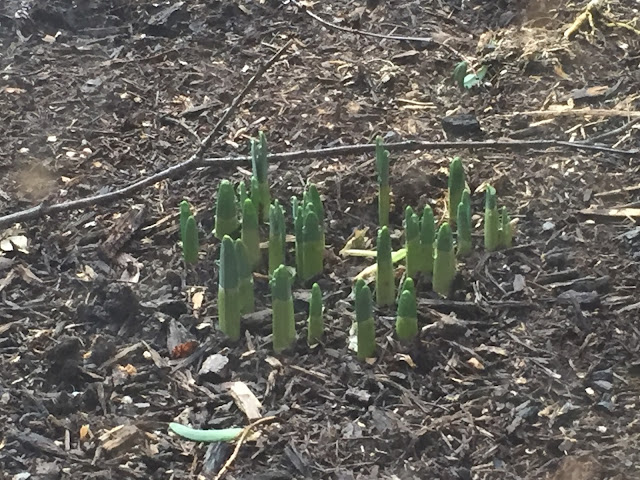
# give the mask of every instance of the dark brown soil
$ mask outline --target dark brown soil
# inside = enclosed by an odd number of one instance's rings
[[[219,164],[159,184],[123,201],[26,222],[3,231],[0,261],[0,479],[214,478],[233,446],[187,442],[167,432],[172,421],[209,429],[249,424],[225,382],[243,382],[262,403],[261,415],[278,417],[260,429],[260,438],[244,443],[226,478],[244,479],[640,479],[640,330],[640,234],[637,209],[619,217],[580,214],[584,209],[639,205],[640,189],[600,194],[640,184],[637,156],[565,149],[474,150],[393,153],[392,175],[394,243],[400,248],[402,208],[430,203],[442,217],[448,163],[455,154],[464,158],[479,222],[485,181],[496,186],[500,200],[519,221],[515,248],[485,255],[479,227],[475,253],[461,264],[459,287],[452,301],[436,301],[425,280],[419,281],[421,336],[413,345],[400,345],[393,337],[393,311],[378,311],[378,358],[374,364],[359,362],[349,347],[351,278],[371,262],[338,255],[354,228],[369,227],[369,248],[376,228],[376,175],[372,155],[273,162],[270,175],[274,195],[287,205],[308,179],[319,185],[328,218],[326,270],[319,282],[325,295],[326,343],[312,350],[305,343],[308,290],[298,285],[295,291],[299,338],[294,350],[274,358],[270,343],[270,299],[265,275],[256,276],[258,313],[249,317],[241,344],[228,345],[216,329],[217,242],[211,234],[215,190],[220,179],[248,179],[249,164]],[[640,109],[640,34],[612,21],[633,25],[639,16],[633,0],[610,2],[607,18],[597,16],[568,41],[562,35],[587,2],[464,1],[357,1],[307,2],[314,13],[335,24],[371,32],[434,38],[434,44],[362,36],[326,28],[293,2],[228,0],[176,2],[5,0],[0,7],[0,215],[45,202],[57,203],[114,189],[188,158],[197,147],[182,122],[203,138],[253,73],[289,39],[296,39],[289,51],[263,76],[209,150],[207,156],[247,155],[249,139],[264,129],[274,153],[370,142],[380,133],[388,142],[405,139],[446,140],[440,121],[449,114],[471,113],[481,122],[474,140],[525,139],[589,140],[626,124]],[[199,208],[203,261],[186,275],[178,246],[177,206],[183,197]],[[462,93],[450,80],[453,68],[462,59],[491,67],[483,85]],[[640,148],[639,124],[600,141],[623,151]],[[200,374],[202,363],[216,353],[229,361],[219,374]],[[177,336],[196,350],[180,360],[172,357]],[[135,233],[123,243],[107,243],[109,236],[132,226]],[[634,114],[584,114],[585,107]],[[27,248],[8,250],[24,236]],[[557,107],[570,105],[574,111],[557,114]]]

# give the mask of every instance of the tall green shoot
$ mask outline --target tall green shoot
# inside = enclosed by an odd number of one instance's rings
[[[256,188],[255,193],[252,187],[252,198],[256,204],[256,208],[262,218],[266,219],[269,214],[271,202],[270,188],[268,178],[268,151],[265,133],[260,131],[258,140],[252,139],[251,144],[252,174],[256,181]]]
[[[258,216],[253,202],[250,198],[246,198],[243,203],[242,216],[241,238],[247,250],[247,255],[250,269],[252,270],[259,266],[261,261],[260,238],[258,220]]]
[[[356,285],[355,292],[355,310],[357,326],[357,355],[359,359],[363,359],[374,357],[376,348],[375,335],[375,322],[373,317],[372,298],[371,292],[368,286],[364,284],[364,281],[360,280],[361,285]]]
[[[269,274],[272,274],[278,266],[285,264],[285,244],[286,236],[284,215],[284,211],[277,199],[270,207],[269,214],[270,229],[269,236],[269,263],[268,261]]]
[[[255,308],[255,302],[253,276],[249,263],[248,250],[242,239],[237,239],[235,243],[238,271],[240,313],[245,314],[254,312]]]
[[[471,213],[470,195],[467,189],[463,193],[461,201],[457,208],[457,256],[462,257],[468,255],[472,250],[472,236]]]
[[[229,337],[232,341],[236,341],[240,339],[241,302],[239,296],[239,285],[238,264],[236,250],[234,242],[229,236],[224,236],[222,240],[222,244],[220,252],[220,265],[219,278],[218,301],[218,313],[220,330]]]
[[[378,195],[378,205],[379,227],[389,226],[390,198],[389,171],[389,152],[384,149],[381,137],[376,137],[376,147],[375,151],[379,190]]]
[[[451,225],[455,225],[457,214],[457,209],[462,197],[463,192],[465,188],[465,177],[464,168],[461,160],[459,157],[455,157],[450,164],[448,183],[448,198],[449,218],[449,222]]]
[[[222,180],[219,185],[217,197],[215,221],[215,235],[218,239],[222,240],[225,235],[233,236],[238,229],[239,225],[236,207],[236,198],[233,186],[228,180]]]
[[[184,230],[184,234],[182,239],[183,255],[185,264],[190,265],[197,263],[198,259],[199,244],[198,233],[196,222],[194,216],[189,216],[187,219]]]
[[[322,293],[318,284],[314,282],[311,292],[311,298],[309,306],[308,327],[308,331],[307,340],[309,345],[313,345],[320,342],[324,333],[323,309],[322,298]]]
[[[500,227],[500,220],[497,207],[496,194],[495,188],[489,185],[486,189],[485,196],[485,207],[484,230],[484,242],[486,250],[490,251],[494,251],[498,249],[500,245],[500,235],[499,231]]]
[[[433,270],[434,246],[436,233],[434,216],[432,208],[428,205],[423,208],[423,213],[420,222],[420,252],[419,256],[420,262],[420,266],[419,270],[423,273],[427,274],[431,274]]]
[[[415,214],[410,206],[407,206],[405,213],[404,228],[405,226],[405,238],[406,256],[405,260],[406,266],[406,274],[411,277],[414,277],[421,269],[422,260],[420,257],[421,251],[419,217]]]
[[[434,260],[433,277],[432,283],[434,291],[444,297],[448,296],[451,292],[452,287],[456,272],[456,263],[453,245],[453,239],[451,229],[448,223],[444,222],[441,226],[438,232],[436,243],[436,251]]]
[[[376,301],[378,306],[384,306],[393,305],[395,300],[395,291],[394,270],[392,260],[391,238],[388,228],[385,226],[379,230],[377,241],[377,258],[376,281]]]
[[[296,337],[293,301],[291,290],[291,280],[289,272],[285,265],[280,265],[275,269],[271,279],[272,307],[272,341],[274,352],[279,353],[292,345]]]

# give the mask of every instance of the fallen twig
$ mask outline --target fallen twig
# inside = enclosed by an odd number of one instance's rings
[[[620,127],[610,131],[601,134],[591,138],[588,140],[590,143],[594,143],[626,131],[628,130],[636,124],[640,123],[640,116],[628,122]]]
[[[220,480],[224,475],[235,460],[239,453],[239,450],[251,431],[253,429],[257,426],[264,423],[271,422],[277,418],[274,416],[260,418],[254,422],[246,427],[244,429],[237,442],[234,450],[229,458],[220,470],[216,476],[214,480]]]
[[[315,20],[328,27],[336,30],[354,34],[392,40],[420,42],[428,44],[434,43],[434,40],[430,37],[419,37],[401,36],[377,33],[364,31],[338,25],[335,24],[323,19],[296,1],[292,2],[297,6],[305,11],[305,13]]]
[[[57,204],[41,204],[31,208],[0,217],[0,228],[6,227],[18,222],[42,217],[47,214],[53,214],[111,202],[125,197],[159,181],[179,175],[200,166],[208,166],[227,162],[235,164],[250,163],[251,156],[238,156],[201,159],[204,149],[210,144],[215,128],[202,142],[201,147],[188,160],[117,190],[108,193]],[[472,141],[432,142],[417,140],[385,144],[385,149],[392,151],[441,150],[454,149],[509,149],[558,147],[571,149],[602,152],[626,156],[638,155],[639,149],[624,150],[586,143],[552,140],[504,141],[486,141],[480,142]],[[323,158],[335,156],[371,153],[375,151],[375,144],[358,144],[353,145],[313,150],[303,150],[269,155],[269,161],[289,161],[310,158]],[[228,111],[232,110],[233,105],[239,103],[234,101]],[[258,78],[258,73],[253,78]]]
[[[173,166],[114,191],[99,195],[56,204],[51,204],[43,202],[37,206],[5,216],[0,218],[0,228],[8,226],[21,221],[38,218],[48,214],[53,214],[112,202],[121,199],[146,187],[168,178],[172,178],[202,165],[203,156],[212,143],[214,139],[230,118],[246,95],[270,67],[280,58],[294,41],[290,40],[271,57],[256,73],[248,82],[243,89],[234,99],[213,129],[200,143],[197,149],[188,160]]]

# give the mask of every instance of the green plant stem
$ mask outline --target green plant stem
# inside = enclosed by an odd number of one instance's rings
[[[257,268],[261,262],[260,237],[257,211],[252,200],[248,198],[243,202],[243,214],[242,219],[241,238],[247,250],[247,256],[249,263],[250,270]]]
[[[389,226],[390,198],[389,171],[389,152],[384,149],[381,137],[376,137],[376,164],[378,175],[379,193],[378,202],[379,227]]]
[[[233,236],[238,229],[239,225],[237,216],[235,191],[232,184],[227,180],[222,180],[218,189],[215,220],[215,236],[221,240],[226,235]]]
[[[408,276],[413,277],[420,271],[421,263],[422,261],[420,257],[421,253],[420,235],[419,228],[419,217],[413,213],[411,207],[407,207],[407,212],[405,216],[405,235],[406,257],[405,261],[406,265],[406,272]]]
[[[372,300],[372,296],[369,287],[365,285],[362,285],[356,289],[355,308],[357,327],[357,355],[359,359],[364,359],[374,357],[376,348],[375,337],[375,322],[373,317]]]
[[[448,184],[448,190],[449,196],[448,200],[449,216],[449,223],[453,226],[455,225],[457,214],[457,209],[462,197],[462,194],[465,188],[465,179],[464,168],[461,160],[459,157],[455,157],[452,161],[450,165]]]
[[[400,297],[396,322],[396,333],[399,339],[404,341],[412,339],[416,337],[418,332],[417,314],[417,310],[415,294],[412,290],[404,290]]]
[[[395,298],[395,293],[394,270],[392,260],[390,234],[387,227],[382,227],[378,233],[377,248],[376,292],[376,301],[378,306],[384,306],[393,305]]]
[[[294,341],[296,336],[294,314],[293,300],[291,292],[291,282],[288,270],[285,265],[281,265],[275,270],[271,280],[272,300],[272,338],[273,348],[276,353],[280,353],[291,345]]]
[[[218,313],[220,330],[233,341],[239,340],[240,336],[240,320],[241,322],[240,308],[238,270],[237,258],[235,246],[233,240],[228,236],[223,237],[220,253],[220,267],[218,297]]]
[[[461,257],[469,254],[472,250],[472,241],[470,204],[468,198],[463,195],[462,200],[458,206],[457,211],[457,255]]]
[[[484,235],[485,250],[494,251],[498,249],[500,240],[499,229],[500,225],[495,194],[495,189],[491,186],[487,186],[485,201]]]
[[[452,234],[448,223],[443,223],[439,230],[436,245],[436,253],[434,261],[433,278],[432,282],[434,291],[442,296],[446,297],[450,294],[456,270],[455,255],[454,255]]]
[[[419,271],[426,274],[432,274],[433,269],[435,234],[435,221],[433,212],[430,206],[428,205],[424,208],[420,223],[420,252],[419,256],[420,266]]]
[[[242,240],[238,239],[235,243],[238,269],[239,283],[239,288],[240,314],[245,314],[253,312],[255,309],[255,302],[253,278],[252,272],[249,264],[247,248]]]
[[[308,328],[308,334],[307,338],[309,346],[319,343],[324,333],[323,309],[322,298],[322,294],[318,284],[314,282],[311,292],[311,298],[309,307]]]
[[[285,264],[285,238],[284,215],[283,209],[277,200],[271,205],[269,215],[270,224],[269,243],[269,262],[268,267],[271,275],[279,265]]]
[[[199,242],[196,222],[194,217],[190,216],[186,221],[182,243],[184,260],[187,265],[192,265],[197,263],[198,259]]]
[[[323,267],[324,245],[322,239],[322,234],[317,215],[313,210],[307,209],[304,221],[303,232],[303,273],[302,280],[306,281],[313,277],[322,273]]]

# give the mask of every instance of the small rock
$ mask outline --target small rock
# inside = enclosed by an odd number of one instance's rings
[[[226,356],[219,354],[213,354],[206,358],[201,367],[198,373],[199,377],[206,380],[214,383],[218,383],[229,379],[229,367],[228,369],[229,360]]]

